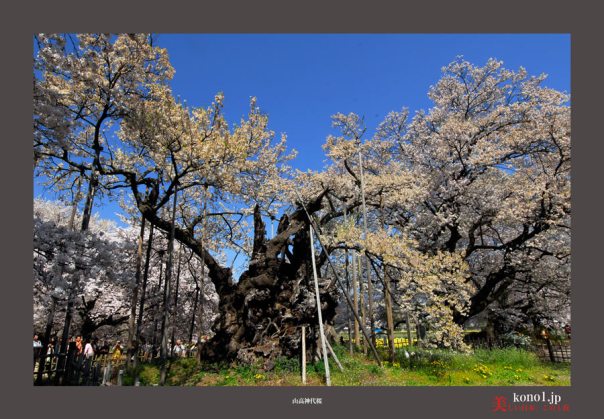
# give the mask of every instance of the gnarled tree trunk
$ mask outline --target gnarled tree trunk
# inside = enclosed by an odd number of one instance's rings
[[[301,351],[300,325],[310,325],[318,341],[317,314],[313,285],[309,237],[309,220],[304,209],[300,208],[289,216],[285,215],[281,218],[276,236],[268,241],[266,237],[265,226],[257,206],[254,212],[254,240],[253,251],[248,270],[241,275],[238,282],[234,283],[231,270],[223,267],[203,248],[201,243],[184,230],[176,228],[174,237],[203,259],[219,298],[219,314],[212,328],[216,335],[200,346],[200,358],[205,361],[218,362],[222,361],[248,364],[257,363],[267,370],[271,370],[277,357],[298,357]],[[334,282],[324,280],[319,282],[323,319],[328,329],[334,318],[337,304],[337,291]],[[139,208],[150,222],[165,231],[170,227],[170,223],[160,218],[145,203],[139,203]],[[319,210],[324,193],[305,206],[311,214]],[[308,354],[314,356],[311,343]]]
[[[275,359],[280,356],[291,357],[299,356],[301,352],[300,325],[317,326],[317,310],[311,279],[310,248],[307,219],[289,221],[287,217],[281,219],[276,240],[266,240],[264,224],[257,209],[254,215],[255,227],[254,248],[249,269],[241,275],[239,282],[220,292],[219,316],[213,327],[215,336],[201,348],[201,359],[236,361],[243,364],[260,363],[266,369],[272,369]],[[334,318],[337,299],[335,285],[323,280],[320,289],[323,319],[329,325]],[[318,328],[313,327],[316,341]],[[293,250],[288,250],[291,243]]]

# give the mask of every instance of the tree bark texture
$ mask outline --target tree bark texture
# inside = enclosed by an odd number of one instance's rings
[[[240,278],[237,284],[221,287],[218,317],[212,328],[216,335],[201,347],[201,360],[234,361],[245,364],[260,364],[266,370],[272,369],[278,357],[298,357],[302,352],[299,328],[303,325],[316,326],[318,321],[315,298],[311,280],[312,270],[307,220],[299,212],[290,219],[285,217],[281,219],[276,238],[266,240],[265,227],[257,207],[254,216],[255,233],[253,252],[249,268]],[[323,319],[329,330],[334,318],[337,304],[337,290],[327,279],[319,282]],[[319,327],[309,327],[313,334],[310,340],[318,340]],[[293,250],[287,248],[291,245]]]
[[[300,329],[302,325],[309,326],[309,340],[318,340],[317,313],[312,281],[312,270],[308,229],[310,222],[303,208],[299,208],[291,214],[282,216],[276,234],[270,241],[266,236],[266,229],[258,207],[254,211],[254,237],[253,250],[248,269],[234,283],[231,269],[221,266],[204,247],[202,241],[195,238],[188,231],[178,227],[174,229],[175,239],[193,251],[202,261],[219,297],[219,314],[212,327],[214,337],[200,345],[200,357],[202,361],[219,362],[236,362],[246,364],[259,364],[266,370],[272,369],[278,356],[295,357],[301,354]],[[319,279],[322,315],[328,332],[333,334],[333,321],[337,304],[337,293],[335,282]],[[170,231],[173,223],[158,216],[152,205],[142,200],[138,200],[138,208],[149,222],[164,231]],[[326,191],[305,205],[311,215],[320,209]]]

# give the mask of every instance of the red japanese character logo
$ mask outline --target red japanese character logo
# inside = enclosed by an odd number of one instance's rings
[[[493,412],[501,411],[503,412],[507,412],[507,406],[508,406],[507,402],[507,398],[504,396],[495,396],[494,401],[494,405]]]

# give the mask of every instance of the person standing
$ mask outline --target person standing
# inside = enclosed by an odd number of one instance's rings
[[[74,355],[77,349],[76,344],[75,337],[71,336],[68,340],[67,353],[68,357],[70,357]]]
[[[36,362],[40,356],[42,348],[42,343],[39,339],[38,335],[34,333],[33,338],[33,345],[34,357],[33,359],[34,369],[35,367]]]
[[[86,342],[83,352],[86,359],[91,359],[94,357],[95,351],[92,343],[89,341],[90,342]]]
[[[176,339],[176,344],[174,348],[174,355],[177,357],[185,357],[186,355],[186,348],[185,346],[180,339]]]
[[[41,348],[42,346],[42,344],[37,334],[34,334],[33,337],[33,347],[36,348]]]
[[[76,355],[80,356],[83,352],[83,346],[82,337],[79,335],[77,335],[75,341],[76,351]]]
[[[48,343],[46,350],[46,356],[44,364],[45,364],[45,368],[46,370],[50,369],[53,363],[53,356],[55,352],[55,343],[54,343],[51,338],[51,342]]]
[[[121,341],[118,340],[115,345],[112,351],[112,359],[113,361],[118,362],[121,360],[122,352],[123,350],[121,345]]]

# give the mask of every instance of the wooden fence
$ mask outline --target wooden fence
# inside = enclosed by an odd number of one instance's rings
[[[36,355],[34,350],[34,368],[33,373],[34,385],[58,385],[89,386],[112,385],[121,385],[126,363],[126,354],[116,358],[111,354],[97,354],[91,358],[87,358],[83,355],[68,354]],[[139,360],[144,363],[159,360],[159,348],[143,347],[138,354]],[[197,357],[197,348],[189,348],[180,355],[172,353],[168,356],[172,359],[183,357]]]
[[[511,342],[500,339],[487,340],[485,337],[476,337],[472,336],[464,340],[474,348],[491,349],[499,349],[513,347],[523,348],[533,352],[538,356],[541,361],[558,363],[567,362],[571,362],[571,347],[570,340],[566,340],[562,341],[546,339],[536,339],[526,346],[509,344]],[[393,340],[395,348],[400,349],[410,346],[407,338],[397,337]],[[376,337],[376,347],[381,348],[389,346],[387,337]],[[348,339],[342,336],[342,343],[348,344]],[[412,338],[412,346],[418,343],[417,339]]]
[[[34,384],[39,386],[48,385],[85,386],[114,385],[120,385],[123,372],[125,369],[125,356],[115,358],[110,355],[103,355],[87,358],[83,355],[65,354],[53,354],[42,356],[34,360],[34,365],[33,376]]]
[[[571,362],[571,348],[570,341],[556,341],[546,340],[537,342],[534,346],[536,353],[542,361],[559,362]]]
[[[557,363],[567,362],[571,362],[571,345],[570,340],[563,340],[563,341],[539,338],[540,339],[533,339],[528,345],[514,345],[517,347],[526,349],[535,353],[541,361]],[[513,347],[509,342],[498,339],[489,341],[484,338],[473,338],[471,339],[466,339],[466,343],[470,344],[473,348],[494,349]]]

